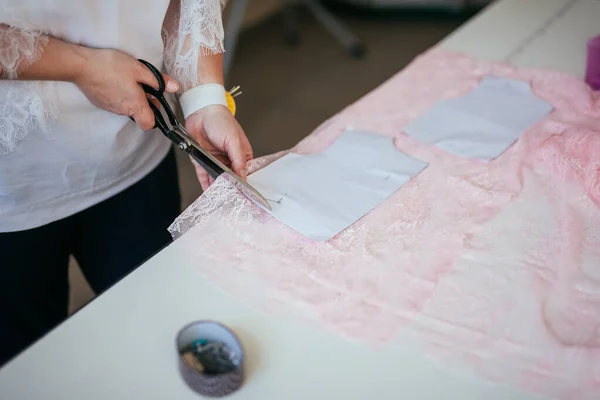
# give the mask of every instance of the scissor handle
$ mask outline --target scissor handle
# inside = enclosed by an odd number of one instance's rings
[[[166,88],[166,84],[164,78],[162,74],[155,66],[148,62],[139,58],[138,61],[145,65],[153,74],[157,80],[158,84],[158,90],[146,84],[142,83],[141,85],[145,93],[149,94],[155,97],[159,102],[164,109],[171,125],[177,125],[177,118],[175,114],[166,100],[164,95]],[[150,101],[150,105],[156,117],[157,112],[156,108]],[[159,110],[158,113],[162,115]],[[159,124],[157,120],[157,125]]]
[[[150,86],[145,84],[141,84],[145,92],[154,96],[158,98],[163,96],[166,88],[166,84],[161,72],[154,66],[150,63],[142,59],[138,59],[138,61],[145,65],[154,75],[158,82],[158,90]]]
[[[153,103],[149,100],[149,105],[150,107],[153,112],[155,119],[155,124],[153,128],[158,128],[164,133],[166,133],[171,130],[164,120],[162,113],[158,107]]]

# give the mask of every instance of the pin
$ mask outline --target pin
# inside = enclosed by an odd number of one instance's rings
[[[192,368],[199,372],[204,372],[204,367],[193,352],[189,351],[184,353],[183,356],[184,361]]]
[[[243,93],[240,90],[240,86],[234,86],[233,88],[228,91],[225,92],[227,101],[227,106],[228,108],[234,116],[236,115],[236,111],[237,109],[235,101],[235,97],[236,97]]]
[[[274,203],[281,204],[281,203],[283,199],[283,197],[278,200],[266,199],[266,200]]]

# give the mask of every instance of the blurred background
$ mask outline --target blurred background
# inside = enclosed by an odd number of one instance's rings
[[[229,0],[224,17],[229,43],[226,42],[227,89],[240,84],[243,94],[237,98],[237,117],[249,138],[257,157],[290,148],[310,133],[321,123],[375,88],[400,70],[416,56],[432,46],[488,4],[491,0],[333,0],[329,1],[305,0]],[[202,193],[189,158],[179,151],[179,175],[183,210]],[[73,262],[70,273],[71,283],[71,312],[92,299],[93,294],[76,266]],[[328,29],[336,31],[344,38],[347,46],[342,45]],[[344,26],[332,22],[333,18]]]

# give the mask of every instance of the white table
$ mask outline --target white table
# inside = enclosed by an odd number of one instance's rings
[[[248,373],[245,386],[233,395],[232,399],[409,399],[532,400],[538,398],[513,389],[494,385],[475,376],[441,368],[418,352],[408,339],[398,339],[382,349],[351,343],[308,324],[286,318],[277,318],[251,308],[215,287],[179,258],[177,241],[158,254],[0,370],[0,398],[8,400],[76,400],[199,399],[197,395],[186,386],[178,374],[174,341],[177,331],[188,322],[200,319],[216,319],[230,326],[240,335],[247,352]],[[599,29],[591,22],[600,10],[600,0],[501,0],[448,37],[440,44],[445,48],[464,52],[472,56],[492,60],[508,60],[518,65],[554,68],[582,75],[585,55],[585,39]],[[573,1],[577,2],[563,18],[551,22],[553,17]],[[539,27],[552,22],[545,35],[538,36]]]

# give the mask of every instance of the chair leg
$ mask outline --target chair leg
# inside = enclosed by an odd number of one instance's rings
[[[231,6],[229,17],[227,21],[224,43],[226,52],[224,54],[224,76],[226,81],[233,64],[236,49],[241,28],[243,24],[244,17],[247,6],[247,0],[235,0]]]
[[[354,34],[338,19],[326,9],[316,0],[300,0],[299,3],[304,4],[314,15],[324,28],[328,30],[346,49],[352,57],[361,58],[364,54],[366,50],[364,46]]]
[[[299,45],[300,41],[300,36],[294,11],[293,6],[291,0],[281,0],[281,5],[284,28],[285,40],[289,45],[295,46]]]

